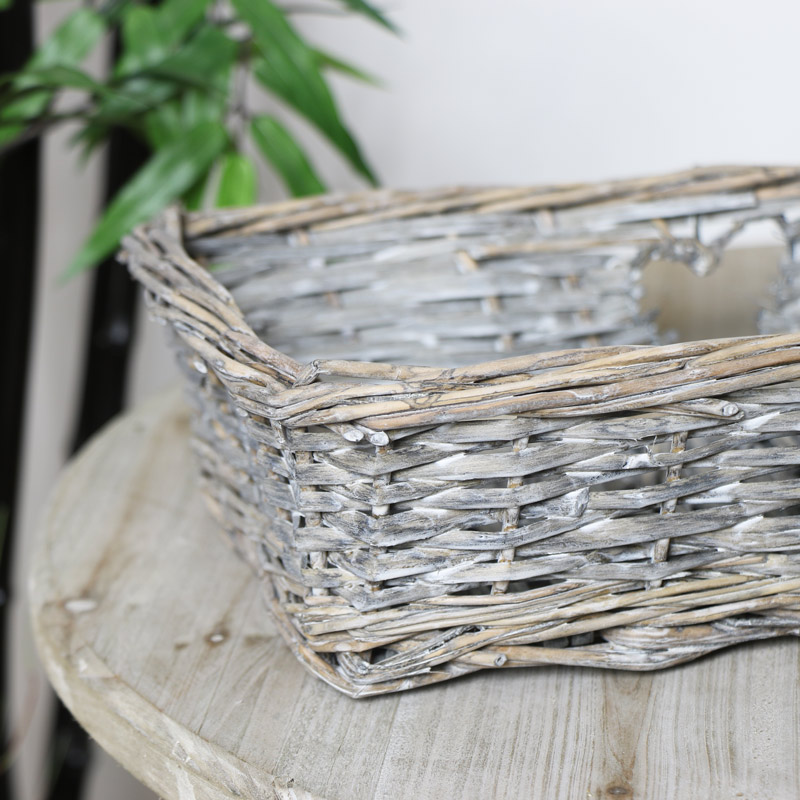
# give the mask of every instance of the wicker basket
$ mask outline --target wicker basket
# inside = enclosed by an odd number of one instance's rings
[[[402,690],[488,668],[565,664],[644,670],[672,665],[736,642],[800,633],[800,335],[781,332],[795,328],[800,305],[795,243],[800,235],[800,168],[724,168],[598,185],[407,192],[377,191],[345,197],[327,196],[250,209],[184,215],[172,210],[125,240],[125,258],[146,292],[152,314],[172,327],[194,407],[193,442],[210,508],[263,578],[269,605],[288,644],[312,672],[352,697]],[[638,307],[640,268],[652,259],[681,260],[700,273],[712,267],[731,238],[750,222],[774,220],[788,245],[775,307],[761,316],[763,336],[654,346],[655,331]]]

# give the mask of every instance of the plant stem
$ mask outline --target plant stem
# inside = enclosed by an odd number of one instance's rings
[[[68,120],[78,118],[82,115],[77,111],[60,114],[37,117],[18,137],[0,147],[0,159],[13,150],[15,150],[29,142],[37,139],[46,132],[50,128],[59,123]],[[18,122],[15,120],[7,120],[11,123]],[[25,120],[19,120],[19,122],[25,122]]]

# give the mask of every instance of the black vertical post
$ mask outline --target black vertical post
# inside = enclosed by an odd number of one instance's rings
[[[76,451],[100,428],[123,409],[135,317],[136,289],[125,268],[113,256],[97,267],[93,280],[91,315],[88,327],[81,398],[72,449]],[[51,762],[53,773],[48,796],[49,800],[79,800],[84,788],[90,753],[88,736],[64,706],[58,702],[51,737]],[[110,135],[107,154],[105,186],[106,204],[144,163],[149,152],[143,144],[126,131],[117,128]]]
[[[39,186],[40,146],[38,141],[30,141],[0,159],[0,251],[3,255],[3,289],[0,293],[0,339],[3,347],[5,372],[0,391],[0,754],[5,755],[10,745],[10,691],[7,661],[12,583],[12,570],[21,449],[35,284]],[[27,61],[33,50],[33,9],[29,0],[18,0],[0,14],[0,74],[16,71]],[[0,759],[0,800],[10,800],[12,796],[11,776],[5,757]]]

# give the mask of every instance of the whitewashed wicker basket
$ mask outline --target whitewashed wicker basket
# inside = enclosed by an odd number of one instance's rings
[[[184,215],[172,210],[125,240],[125,258],[145,290],[152,313],[172,326],[194,409],[193,442],[210,508],[264,580],[268,601],[287,643],[314,673],[353,697],[402,690],[483,669],[560,663],[642,670],[674,665],[728,644],[800,632],[800,448],[800,335],[785,333],[798,323],[799,168],[711,168],[624,182],[553,187],[368,193],[297,200],[259,208]],[[764,336],[654,346],[655,332],[639,308],[641,266],[654,259],[680,260],[701,273],[712,267],[733,236],[755,220],[774,220],[788,245],[775,307],[760,318]]]

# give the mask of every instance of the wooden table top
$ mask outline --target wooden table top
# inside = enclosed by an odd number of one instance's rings
[[[673,669],[641,674],[563,667],[479,674],[422,690],[358,701],[349,699],[306,673],[276,634],[260,598],[258,584],[217,532],[196,490],[187,439],[187,417],[177,393],[162,395],[111,425],[67,468],[52,498],[40,535],[31,583],[34,630],[45,667],[58,694],[95,739],[137,777],[167,800],[207,800],[225,798],[360,800],[464,800],[494,798],[586,799],[697,798],[711,800],[800,797],[800,644],[795,638],[740,646]]]

